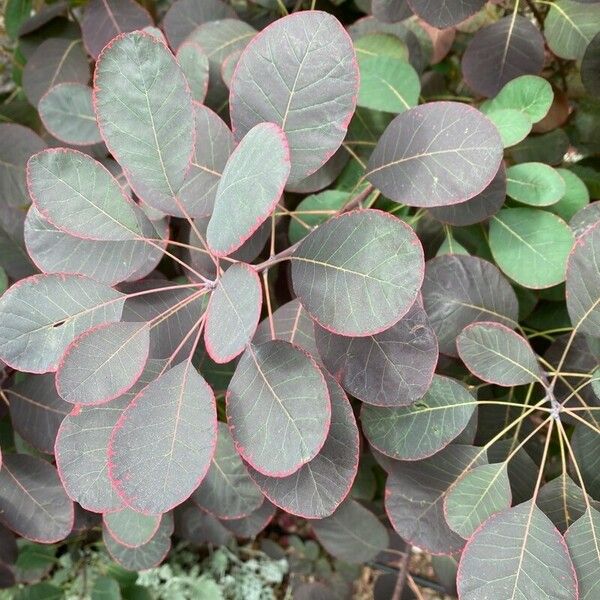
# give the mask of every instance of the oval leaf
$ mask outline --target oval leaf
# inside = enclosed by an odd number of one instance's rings
[[[291,184],[297,183],[320,168],[342,143],[351,117],[355,108],[359,79],[357,64],[351,41],[339,21],[332,15],[319,11],[302,11],[277,20],[256,36],[241,55],[231,82],[230,110],[233,129],[238,141],[256,124],[264,121],[275,123],[281,127],[288,137],[292,166],[289,180]]]
[[[580,60],[583,56],[587,47],[593,38],[600,30],[600,6],[595,2],[583,2],[572,0],[559,0],[552,4],[545,20],[544,33],[551,51],[558,56],[567,59]]]
[[[119,36],[106,46],[98,59],[94,75],[94,104],[101,133],[111,153],[125,170],[129,183],[139,197],[152,206],[168,214],[182,215],[176,194],[183,183],[191,162],[194,148],[194,125],[191,95],[185,78],[175,59],[163,43],[152,36],[139,31]]]
[[[529,598],[546,597],[558,600],[577,600],[578,594],[574,569],[563,538],[550,521],[531,500],[495,515],[488,519],[469,541],[462,554],[457,577],[458,590],[461,600],[479,600],[483,597],[498,598]]]
[[[128,507],[123,508],[123,509],[109,513],[103,514],[103,524],[108,530],[112,538],[120,544],[128,547],[135,548],[143,545],[149,542],[157,532],[161,522],[161,515],[144,515],[134,511]]]
[[[407,0],[413,11],[425,21],[431,25],[440,29],[450,27],[459,23],[478,12],[485,5],[485,0]]]
[[[429,207],[450,205],[466,201],[483,191],[490,183],[500,167],[503,146],[498,132],[493,124],[480,112],[464,104],[452,102],[436,102],[423,105],[404,112],[392,121],[379,140],[368,162],[366,176],[381,192],[394,201],[412,206]]]
[[[317,538],[327,551],[340,560],[351,563],[360,563],[372,560],[389,545],[389,537],[387,531],[374,514],[354,500],[348,500],[339,507],[333,515],[313,523],[313,529]]]
[[[347,496],[357,474],[359,453],[359,433],[351,406],[344,392],[330,375],[325,374],[331,401],[332,413],[330,430],[326,441],[318,455],[290,476],[281,478],[267,477],[250,467],[249,471],[251,476],[270,501],[289,513],[310,519],[320,519],[330,516]]]
[[[250,345],[241,357],[227,392],[227,418],[237,450],[250,465],[263,474],[274,477],[283,477],[293,473],[316,456],[325,442],[331,421],[331,408],[329,394],[324,378],[313,359],[298,348],[286,342],[276,340],[256,346]]]
[[[69,403],[87,405],[104,403],[118,397],[130,389],[140,376],[145,366],[148,357],[150,338],[148,323],[108,323],[86,331],[72,342],[63,355],[56,374],[56,388],[61,397]]]
[[[574,235],[566,223],[556,215],[542,210],[527,208],[504,208],[490,220],[489,243],[492,254],[497,264],[505,274],[518,283],[528,288],[541,289],[557,285],[565,280],[566,263],[574,242]]]
[[[273,211],[279,200],[290,172],[289,151],[285,135],[279,127],[271,123],[261,123],[250,130],[231,155],[221,177],[216,195],[213,213],[208,226],[206,240],[211,251],[217,256],[225,256],[235,251],[251,236]],[[233,213],[236,219],[230,218]]]
[[[495,96],[507,82],[522,75],[537,75],[541,72],[544,62],[544,40],[538,28],[526,18],[514,11],[512,16],[508,16],[479,30],[472,38],[463,56],[461,65],[464,79],[476,93],[486,96]]]
[[[326,367],[349,393],[366,403],[378,406],[407,406],[423,396],[431,384],[433,375],[438,359],[438,346],[435,334],[429,323],[421,302],[417,300],[406,315],[397,323],[390,328],[376,335],[356,338],[341,336],[330,333],[320,327],[315,328],[317,348]]]
[[[456,339],[458,354],[469,370],[479,378],[487,382],[509,387],[537,382],[542,383],[539,367],[536,356],[528,342],[506,326],[492,322],[479,322],[467,326]]]
[[[39,373],[56,370],[59,360],[67,347],[77,335],[97,324],[120,320],[124,299],[124,295],[102,284],[81,276],[56,274],[52,275],[38,275],[23,279],[0,297],[0,359],[14,368],[24,371]]]
[[[426,265],[423,292],[424,306],[439,342],[440,351],[451,356],[457,356],[455,339],[468,324],[481,320],[499,322],[509,326],[516,326],[518,315],[518,303],[515,293],[508,282],[494,265],[477,257],[452,255],[446,255],[430,260]]]
[[[506,462],[493,464],[481,465],[469,471],[450,488],[444,500],[444,510],[448,524],[454,531],[466,539],[470,538],[480,525],[493,514],[510,507],[512,495]]]
[[[137,395],[120,417],[111,435],[109,446],[109,476],[113,485],[128,506],[144,514],[156,514],[166,512],[188,498],[206,475],[216,445],[216,410],[213,392],[205,381],[187,360],[161,375]]]
[[[56,138],[68,144],[79,145],[90,145],[103,142],[97,125],[92,102],[92,90],[86,85],[75,83],[63,83],[53,87],[43,96],[38,105],[38,111],[46,129]]]
[[[203,509],[220,519],[238,519],[249,515],[263,504],[264,498],[257,486],[250,477],[246,468],[235,448],[231,435],[225,423],[218,423],[218,436],[216,449],[209,469],[203,481],[193,494],[192,499]]]
[[[585,514],[578,519],[566,532],[565,539],[578,579],[580,600],[593,600],[597,596],[600,579],[600,513],[592,508],[588,508]]]
[[[523,163],[507,168],[507,194],[514,199],[522,203],[534,206],[548,206],[556,203],[562,198],[566,191],[566,185],[560,174],[554,168],[542,163]]]
[[[212,359],[218,363],[227,363],[242,352],[247,344],[251,341],[257,326],[262,306],[262,289],[259,276],[253,268],[244,263],[234,263],[219,280],[210,300],[206,315],[205,330],[204,336],[207,351]]]
[[[422,281],[423,267],[422,248],[414,232],[408,225],[387,213],[373,210],[357,210],[331,219],[303,239],[292,258],[292,280],[295,293],[312,317],[328,330],[341,335],[364,336],[378,333],[392,326],[406,314],[414,302]]]
[[[398,408],[386,408],[364,405],[361,412],[361,421],[366,438],[378,451],[392,458],[402,460],[418,460],[431,456],[444,448],[464,430],[473,415],[477,402],[465,387],[453,379],[435,375],[430,388],[420,400],[410,406]]]
[[[74,235],[92,239],[122,241],[131,240],[141,235],[141,231],[132,202],[125,196],[121,187],[105,167],[91,157],[75,150],[59,149],[48,149],[31,157],[27,165],[27,183],[35,207],[50,223]]]
[[[40,458],[23,454],[4,454],[0,471],[0,520],[10,529],[25,538],[40,543],[52,543],[60,541],[68,536],[73,526],[74,518],[74,507],[64,491],[55,468],[46,461]]]

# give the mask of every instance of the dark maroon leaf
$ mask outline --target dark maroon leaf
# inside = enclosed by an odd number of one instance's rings
[[[55,441],[58,430],[63,420],[73,407],[60,398],[55,389],[53,374],[29,375],[25,380],[4,391],[9,400],[12,425],[16,432],[36,449],[49,454],[53,454]]]
[[[279,477],[290,475],[316,456],[325,442],[331,422],[331,407],[329,394],[324,377],[312,358],[296,346],[276,339],[257,346],[250,345],[241,357],[227,392],[227,418],[238,452],[255,469],[268,476]]]
[[[498,171],[502,158],[502,143],[497,129],[487,117],[468,105],[452,102],[434,102],[410,109],[397,116],[389,125],[379,140],[368,162],[366,176],[381,192],[394,201],[412,206],[429,207],[452,205],[467,201],[483,191],[490,183]]]
[[[389,23],[394,23],[412,17],[413,11],[407,0],[372,0],[371,7],[372,13],[375,18],[382,22]]]
[[[249,467],[250,475],[270,501],[289,513],[312,519],[320,519],[331,515],[348,494],[358,470],[359,436],[352,408],[344,392],[331,376],[326,375],[332,408],[331,425],[327,439],[317,456],[303,466],[291,476],[279,478],[268,477]]]
[[[440,352],[456,357],[456,338],[466,325],[481,320],[498,322],[509,327],[515,327],[518,316],[518,304],[516,296],[509,283],[494,265],[477,257],[453,255],[444,255],[426,262],[425,277],[422,291],[425,309],[439,342]]]
[[[506,169],[502,163],[500,168],[491,183],[479,194],[467,201],[462,203],[448,206],[430,208],[430,213],[437,219],[448,224],[458,226],[465,226],[484,221],[498,212],[504,203],[506,196]]]
[[[82,29],[83,41],[88,52],[96,60],[104,47],[112,38],[119,34],[136,30],[153,25],[152,17],[142,6],[133,0],[91,0],[85,6],[81,25]]]
[[[349,393],[367,403],[379,406],[406,406],[421,398],[429,388],[438,358],[438,346],[435,334],[429,323],[420,298],[402,319],[390,328],[373,336],[351,338],[330,333],[317,325],[316,330],[316,343],[323,362],[329,371]]]
[[[226,545],[231,541],[232,537],[231,533],[217,518],[189,501],[175,511],[176,520],[176,531],[177,535],[198,546],[203,546],[208,543],[217,546]]]
[[[4,454],[0,471],[0,520],[10,529],[27,539],[41,543],[54,543],[62,540],[71,532],[74,518],[74,507],[64,491],[55,468],[43,459],[23,454]]]
[[[237,519],[246,517],[263,504],[264,498],[257,486],[250,477],[245,466],[236,450],[230,433],[225,423],[218,423],[218,436],[216,450],[205,478],[192,495],[192,500],[197,503],[200,507],[220,519]]]
[[[265,499],[261,507],[254,511],[249,516],[238,519],[232,519],[223,521],[223,525],[235,535],[240,538],[253,538],[266,528],[273,518],[276,512],[276,508],[269,501]]]
[[[600,31],[594,37],[587,46],[581,64],[581,76],[584,86],[590,95],[596,96],[600,95]]]
[[[463,56],[462,63],[463,76],[468,85],[479,94],[486,96],[495,96],[505,84],[518,76],[528,74],[537,75],[541,72],[544,62],[544,40],[539,30],[531,21],[514,11],[512,15],[504,18],[479,30],[469,44]]]
[[[167,512],[188,498],[198,486],[206,474],[215,449],[217,432],[215,400],[213,392],[189,361],[184,361],[162,374],[139,393],[119,418],[111,435],[108,452],[110,457],[108,471],[111,482],[124,502],[133,509],[146,514],[155,514]]]
[[[450,445],[433,457],[421,461],[407,462],[395,461],[387,481],[385,502],[387,514],[394,528],[403,539],[433,554],[449,554],[461,550],[465,541],[448,527],[444,516],[443,502],[447,490],[467,468],[483,463],[479,449],[470,446]]]
[[[435,27],[440,29],[449,27],[457,24],[463,21],[477,12],[485,5],[487,0],[406,0],[414,12],[426,22]]]

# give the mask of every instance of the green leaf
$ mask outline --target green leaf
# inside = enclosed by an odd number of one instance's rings
[[[508,82],[495,97],[487,101],[481,106],[481,110],[487,114],[498,109],[512,109],[520,111],[529,117],[532,123],[536,123],[545,117],[549,110],[554,98],[554,94],[550,83],[541,77],[530,75],[523,75]]]
[[[0,297],[7,289],[9,284],[8,277],[8,276],[4,268],[0,267]]]
[[[305,197],[298,205],[294,212],[298,214],[290,219],[289,232],[288,232],[290,243],[295,243],[304,237],[319,225],[326,221],[346,204],[350,198],[349,194],[345,192],[336,190],[328,190]],[[307,212],[318,211],[330,211],[327,213],[321,212],[321,214],[301,214],[305,211]]]
[[[557,477],[556,477],[541,487],[537,499],[537,505],[552,521],[562,534],[578,519],[586,512],[586,500],[582,489],[576,485],[567,472],[563,472]]]
[[[119,585],[115,579],[105,576],[98,576],[94,582],[91,592],[91,600],[121,600],[121,593]]]
[[[528,383],[541,382],[540,370],[535,354],[526,340],[507,327],[498,323],[488,322],[478,322],[466,327],[457,338],[457,347],[459,355],[469,370],[479,378],[487,382],[509,387]]]
[[[452,379],[435,375],[431,386],[422,398],[411,406],[394,408],[380,407],[363,404],[361,419],[364,433],[370,444],[385,455],[398,460],[417,460],[431,456],[443,448],[459,435],[467,425],[475,409],[476,401],[464,386]]]
[[[530,208],[509,208],[502,210],[491,219],[489,237],[490,248],[497,264],[505,274],[524,287],[539,289],[555,286],[565,280],[566,261],[574,242],[574,236],[567,224],[555,215],[544,211]]]
[[[585,514],[580,517],[566,532],[565,538],[575,569],[578,579],[580,600],[595,600],[600,592],[600,512],[592,508],[588,508]]]
[[[417,105],[421,87],[419,78],[413,67],[403,60],[386,56],[367,56],[359,58],[360,76],[360,88],[357,102],[359,106],[387,112],[400,113]]]
[[[48,583],[43,582],[28,586],[17,591],[14,597],[14,600],[62,600],[64,597],[63,591],[59,588]]]
[[[362,336],[377,333],[390,327],[406,314],[414,302],[423,277],[423,258],[421,246],[412,229],[400,220],[386,213],[373,210],[362,210],[343,214],[328,221],[303,239],[292,258],[292,282],[296,294],[311,316],[327,329],[341,335]]]
[[[7,34],[13,40],[17,38],[21,25],[30,17],[32,5],[32,0],[7,0],[4,10],[4,27]]]
[[[495,513],[510,507],[511,499],[511,488],[506,463],[496,463],[477,466],[466,473],[456,481],[449,490],[444,500],[444,509],[447,522],[452,529],[467,540],[485,520]]]
[[[494,123],[500,134],[502,141],[503,147],[509,147],[514,145],[525,139],[530,132],[532,127],[532,122],[528,115],[518,110],[512,109],[493,109],[486,113],[489,119]]]
[[[548,518],[531,500],[490,517],[478,531],[471,537],[462,554],[457,577],[458,590],[461,600],[480,600],[484,598],[504,599],[513,598],[531,599],[551,598],[555,600],[576,600],[578,596],[576,579],[572,563],[562,537]]]
[[[137,31],[120,36],[105,47],[97,62],[94,77],[94,101],[99,128],[110,151],[127,173],[128,180],[137,195],[150,205],[168,214],[184,216],[176,197],[190,165],[194,148],[194,116],[190,92],[184,76],[174,57],[162,42],[150,35]]]
[[[408,63],[409,57],[409,51],[406,43],[394,35],[383,33],[372,33],[358,38],[354,43],[355,52],[359,61],[368,57],[376,57],[383,56],[403,60]]]
[[[137,219],[133,203],[125,196],[121,187],[105,167],[89,156],[75,150],[59,149],[49,149],[34,155],[28,162],[27,179],[29,190],[36,208],[52,224],[67,231],[73,235],[104,241],[122,241],[135,239],[141,235],[141,229]]]
[[[58,139],[68,144],[85,146],[100,143],[102,139],[97,124],[92,101],[92,89],[86,85],[75,83],[62,83],[53,87],[43,96],[38,105],[38,110],[43,123],[47,130]]]
[[[600,5],[592,2],[583,3],[573,0],[558,0],[552,4],[545,20],[545,28],[544,32],[550,49],[558,56],[567,59],[579,60],[583,57],[586,48],[596,33],[600,32]]]
[[[545,206],[556,204],[564,195],[566,191],[566,182],[557,171],[546,164],[535,162],[530,162],[512,166],[507,169],[507,194],[519,202],[534,206]]]
[[[138,547],[149,542],[156,532],[161,522],[161,515],[145,515],[135,511],[128,507],[125,507],[120,510],[103,514],[104,525],[108,528],[113,538],[120,543],[129,547]]]
[[[548,210],[556,214],[568,223],[575,214],[589,203],[590,195],[585,184],[573,171],[564,168],[560,168],[555,170],[563,179],[565,183],[565,192],[558,202],[550,206]]]
[[[212,252],[218,256],[226,256],[241,247],[244,243],[271,214],[279,201],[290,172],[290,157],[286,134],[274,123],[260,123],[250,130],[232,153],[225,167],[218,186],[213,213],[208,225],[206,241]]]

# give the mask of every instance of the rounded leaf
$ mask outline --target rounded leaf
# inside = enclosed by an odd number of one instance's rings
[[[90,145],[103,142],[97,125],[92,102],[92,90],[86,85],[75,83],[63,83],[53,87],[43,96],[38,105],[38,111],[46,129],[56,138],[68,144],[79,145]]]
[[[161,523],[161,515],[144,515],[134,511],[128,507],[124,507],[123,509],[108,513],[103,514],[103,523],[114,540],[120,544],[128,547],[135,548],[143,545],[149,542],[155,535]]]
[[[190,90],[180,67],[165,45],[150,34],[137,31],[116,37],[103,50],[96,64],[94,75],[94,102],[99,128],[109,150],[125,171],[129,183],[138,196],[148,204],[168,214],[183,216],[176,200],[176,194],[183,183],[191,162],[194,148],[194,120]]]
[[[600,31],[593,38],[587,46],[581,64],[581,78],[585,88],[590,95],[596,96],[600,94]]]
[[[514,199],[522,203],[534,206],[547,206],[557,203],[564,195],[566,191],[566,186],[565,182],[557,170],[546,164],[533,162],[514,165],[507,169],[507,194]]]
[[[74,404],[83,405],[101,404],[116,398],[129,390],[141,375],[148,359],[150,339],[149,327],[147,323],[128,323],[120,322],[104,324],[86,331],[75,339],[69,346],[61,359],[56,376],[56,389],[63,399]]]
[[[578,596],[575,572],[563,538],[550,521],[531,500],[490,517],[470,539],[461,556],[457,578],[458,591],[461,600],[479,600],[483,597],[498,598],[533,598],[546,597],[558,600],[577,600]]]
[[[244,263],[234,263],[219,280],[215,289],[212,294],[206,315],[204,338],[208,354],[216,363],[224,363],[228,362],[240,354],[251,340],[256,330],[262,306],[262,288],[259,276],[253,268]]]
[[[209,60],[207,55],[204,51],[198,44],[191,42],[185,42],[179,47],[176,57],[179,64],[188,82],[192,95],[192,99],[196,102],[202,103],[205,99],[208,88],[209,78]]]
[[[9,289],[0,299],[0,359],[16,369],[36,373],[42,373],[55,370],[64,351],[77,335],[98,324],[120,320],[125,296],[109,287],[82,276],[56,274],[51,275],[38,275],[23,279]]]
[[[203,509],[220,519],[238,519],[249,515],[263,504],[264,498],[259,489],[250,476],[236,449],[232,438],[226,424],[219,422],[218,427],[218,437],[215,453],[206,476],[200,485],[194,492],[192,496],[193,501]]]
[[[354,338],[332,334],[320,327],[315,327],[316,343],[321,357],[326,367],[349,393],[366,403],[378,406],[407,406],[423,396],[431,384],[433,375],[438,359],[438,347],[436,335],[430,325],[420,300],[417,300],[408,312],[398,323],[376,335]]]
[[[514,291],[508,282],[494,265],[477,257],[453,255],[444,255],[426,262],[425,278],[422,290],[425,310],[438,339],[440,352],[457,357],[455,339],[467,325],[476,321],[485,320],[503,323],[508,326],[516,326],[518,315],[518,302]]]
[[[593,600],[597,594],[600,577],[600,551],[598,541],[600,537],[600,514],[597,510],[590,507],[566,532],[565,539],[577,575],[579,588],[579,600]]]
[[[489,245],[496,263],[506,275],[524,287],[538,289],[551,287],[564,281],[567,259],[574,243],[574,235],[566,223],[556,215],[545,211],[529,208],[504,208],[491,219],[489,234]]]
[[[422,282],[423,268],[423,251],[414,231],[406,224],[388,213],[372,210],[357,210],[331,219],[304,238],[292,258],[292,280],[295,293],[309,313],[322,326],[339,335],[358,336],[373,335],[390,327],[401,319],[413,305]]]
[[[271,214],[279,201],[290,171],[290,156],[285,134],[278,126],[271,123],[261,123],[252,128],[235,149],[228,160],[218,185],[213,212],[208,225],[206,243],[215,256],[226,256],[240,248],[243,244]]]
[[[380,552],[388,548],[389,538],[387,531],[374,514],[354,500],[350,499],[342,504],[332,516],[313,522],[313,529],[316,537],[326,550],[335,557],[349,563],[361,563],[373,560]]]
[[[74,519],[74,506],[65,493],[55,468],[48,462],[40,458],[23,454],[4,454],[0,471],[0,519],[8,528],[31,541],[48,544],[64,540],[72,530]]]
[[[81,25],[84,44],[88,52],[96,60],[104,46],[120,33],[143,29],[154,24],[151,17],[143,6],[132,0],[91,0],[85,6]]]
[[[544,62],[544,40],[538,28],[527,19],[514,11],[511,16],[507,16],[481,29],[473,36],[463,56],[461,65],[464,79],[476,93],[486,96],[493,96],[499,92],[506,83],[522,75],[537,75],[541,72]]]
[[[449,489],[444,501],[444,508],[446,519],[450,528],[467,540],[487,518],[500,511],[510,507],[512,496],[506,462],[498,463],[477,466],[466,473]]]
[[[506,169],[502,163],[500,168],[492,181],[482,192],[463,203],[447,206],[430,208],[429,210],[432,216],[437,219],[448,224],[458,226],[465,226],[484,221],[498,212],[504,203],[506,196]]]
[[[584,3],[573,0],[559,0],[552,4],[544,22],[544,33],[551,51],[558,56],[567,59],[580,60],[584,55],[586,49],[594,37],[600,30],[600,6],[597,2]]]
[[[477,322],[466,327],[457,338],[456,343],[459,356],[469,370],[479,378],[490,383],[509,387],[537,382],[542,383],[541,373],[536,356],[528,342],[512,330],[501,324],[493,322]]]
[[[331,407],[329,393],[323,376],[313,359],[298,348],[286,342],[276,340],[255,346],[251,344],[241,357],[227,392],[227,418],[236,447],[241,456],[255,469],[268,476],[283,477],[293,473],[316,456],[325,442],[331,423]]]
[[[503,150],[501,138],[496,128],[486,116],[468,105],[452,102],[433,102],[404,112],[392,121],[379,140],[368,162],[366,178],[393,201],[411,206],[428,207],[451,205],[466,201],[480,193],[488,186],[499,169]]]
[[[475,410],[477,402],[467,389],[455,380],[446,377],[435,375],[431,386],[422,398],[410,406],[394,408],[384,408],[364,404],[361,413],[361,421],[365,436],[371,445],[385,455],[398,460],[418,460],[431,456],[444,448],[462,432],[468,424]]]
[[[215,449],[217,432],[215,399],[213,392],[205,381],[188,361],[184,361],[158,377],[137,395],[120,417],[111,435],[108,452],[110,457],[108,472],[113,486],[128,506],[144,514],[164,513],[181,503],[190,496],[205,476]]]
[[[238,141],[259,122],[275,122],[287,135],[290,148],[291,164],[290,183],[297,183],[320,168],[341,145],[356,104],[359,77],[354,50],[348,35],[335,16],[319,11],[302,11],[277,20],[255,36],[240,57],[231,83],[230,106],[232,127]]]
[[[440,29],[447,28],[458,24],[479,11],[485,5],[485,0],[408,0],[408,3],[414,12],[429,24]]]
[[[141,235],[141,229],[137,219],[133,203],[126,197],[117,181],[102,164],[85,154],[75,150],[61,149],[47,149],[31,157],[27,165],[27,182],[30,195],[37,210],[53,225],[73,235],[95,240],[114,241],[132,240]]]
[[[344,392],[331,376],[327,374],[325,376],[331,400],[332,416],[327,440],[317,455],[292,475],[280,478],[268,477],[249,467],[250,475],[270,501],[289,513],[310,519],[321,519],[331,515],[348,495],[357,473],[359,461],[359,434],[352,408]]]

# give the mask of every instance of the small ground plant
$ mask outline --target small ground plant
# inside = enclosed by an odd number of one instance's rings
[[[347,597],[347,562],[395,569],[391,591],[382,578],[377,595],[397,599],[421,594],[408,567],[413,545],[432,556],[448,592],[464,600],[595,600],[600,590],[600,228],[600,46],[600,3],[593,0],[332,0],[294,0],[58,1],[8,0],[3,17],[10,63],[0,113],[0,389],[2,408],[0,498],[0,579],[5,588],[45,578],[49,570],[19,567],[14,537],[51,546],[58,561],[89,552],[99,540],[121,568],[137,572],[159,566],[176,543],[223,546],[267,531],[286,548],[303,549],[268,580],[258,559],[239,576],[281,585],[286,576],[297,598]],[[169,598],[160,568],[138,579]],[[201,582],[227,597],[225,572]],[[193,575],[178,574],[180,586],[200,585]],[[239,559],[223,547],[229,565]]]

